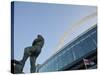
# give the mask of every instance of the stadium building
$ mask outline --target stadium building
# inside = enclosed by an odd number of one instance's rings
[[[37,67],[37,72],[45,72],[60,71],[74,70],[87,69],[96,69],[97,67],[97,25],[94,25],[94,26],[90,28],[76,38],[67,44],[52,56],[41,65]]]

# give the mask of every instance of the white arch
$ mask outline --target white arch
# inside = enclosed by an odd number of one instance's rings
[[[70,26],[67,30],[68,31],[64,32],[63,36],[61,36],[60,40],[57,46],[56,45],[56,49],[54,51],[56,50],[57,52],[64,44],[65,39],[67,39],[69,35],[70,34],[74,31],[78,29],[82,24],[83,23],[97,16],[97,12],[95,12],[91,14],[87,16],[86,16],[79,21],[75,23],[74,23],[71,25]]]

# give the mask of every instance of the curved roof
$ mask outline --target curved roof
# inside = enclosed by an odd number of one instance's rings
[[[88,29],[84,32],[72,40],[68,43],[66,44],[59,50],[48,59],[42,64],[39,66],[41,67],[47,63],[49,61],[55,56],[59,53],[66,47],[72,43],[85,34],[96,27],[97,27],[97,24],[94,25],[90,28]]]

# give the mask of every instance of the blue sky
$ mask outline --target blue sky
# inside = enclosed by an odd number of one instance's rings
[[[19,60],[21,60],[23,56],[24,48],[30,46],[31,46],[32,42],[37,36],[37,34],[39,34],[43,35],[44,39],[45,39],[45,43],[41,53],[37,59],[36,65],[37,64],[41,64],[47,60],[52,54],[56,52],[55,49],[57,45],[58,44],[61,37],[67,30],[72,24],[78,21],[88,15],[97,11],[97,8],[94,6],[88,6],[72,5],[54,4],[42,3],[24,2],[15,2],[15,4],[14,9],[15,7],[14,14],[14,59]],[[66,43],[73,39],[78,35],[80,34],[87,29],[92,25],[96,23],[97,19],[98,18],[96,18],[83,24],[82,26],[73,32],[73,34],[70,34],[68,39],[64,42]],[[29,61],[29,59],[28,59],[24,68],[24,72],[29,72],[30,68]]]

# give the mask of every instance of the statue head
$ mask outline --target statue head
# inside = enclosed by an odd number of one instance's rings
[[[42,35],[38,34],[36,39],[33,41],[32,46],[36,45],[37,44],[41,44],[42,47],[44,43],[44,39]]]
[[[43,38],[43,36],[39,34],[37,36],[38,40],[39,39]]]

